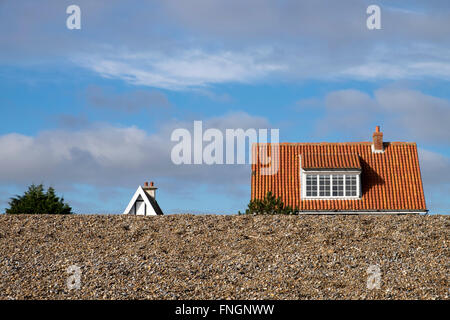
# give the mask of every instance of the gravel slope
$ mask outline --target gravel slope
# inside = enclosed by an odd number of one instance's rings
[[[449,299],[449,238],[450,216],[211,216],[178,215],[150,217],[120,216],[47,216],[12,216],[0,215],[0,299],[415,299]],[[376,264],[382,272],[380,289],[367,289],[368,268]],[[73,264],[81,268],[80,289],[69,289],[67,268]]]

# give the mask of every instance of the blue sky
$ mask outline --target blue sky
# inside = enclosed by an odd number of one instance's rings
[[[31,182],[54,186],[79,213],[121,213],[139,184],[154,180],[158,187],[157,200],[166,213],[233,213],[245,209],[250,197],[250,168],[245,165],[173,165],[170,160],[170,133],[176,128],[192,129],[193,120],[202,120],[205,127],[226,128],[278,128],[281,142],[352,141],[370,141],[375,125],[381,125],[386,141],[415,141],[418,145],[427,204],[432,213],[448,213],[450,206],[450,129],[450,37],[450,5],[448,1],[368,1],[357,0],[335,1],[209,1],[203,0],[181,1],[16,1],[0,0],[0,212],[4,210],[10,197],[23,192]],[[375,3],[381,7],[381,30],[368,30],[366,26],[366,7]],[[66,7],[76,3],[81,9],[82,30],[67,30]]]

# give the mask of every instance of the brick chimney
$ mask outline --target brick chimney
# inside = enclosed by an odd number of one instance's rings
[[[373,140],[372,151],[376,153],[379,153],[384,151],[383,144],[383,134],[380,130],[380,126],[376,126],[375,132],[373,134]]]
[[[155,198],[156,194],[156,191],[158,188],[154,186],[154,182],[150,182],[150,185],[149,182],[145,182],[143,187],[144,191],[152,197]]]

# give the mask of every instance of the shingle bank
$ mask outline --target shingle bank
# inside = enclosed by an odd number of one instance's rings
[[[125,216],[11,216],[1,215],[0,220],[0,299],[449,299],[449,216],[204,216],[180,215],[147,217]],[[71,265],[80,270],[79,290],[73,286],[74,268],[67,270]],[[379,289],[372,286],[379,276]],[[378,266],[380,274],[372,274]],[[68,279],[72,289],[67,286]]]

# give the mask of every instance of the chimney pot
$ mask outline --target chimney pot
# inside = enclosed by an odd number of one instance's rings
[[[149,183],[148,185],[148,182],[145,182],[144,185],[146,187],[148,187]]]
[[[375,132],[373,134],[373,141],[372,150],[375,152],[383,152],[383,134],[380,130],[380,126],[376,126]]]
[[[151,197],[155,198],[156,196],[156,190],[159,189],[154,186],[154,182],[153,181],[151,182],[146,182],[144,188],[144,189],[148,195],[149,194]]]

